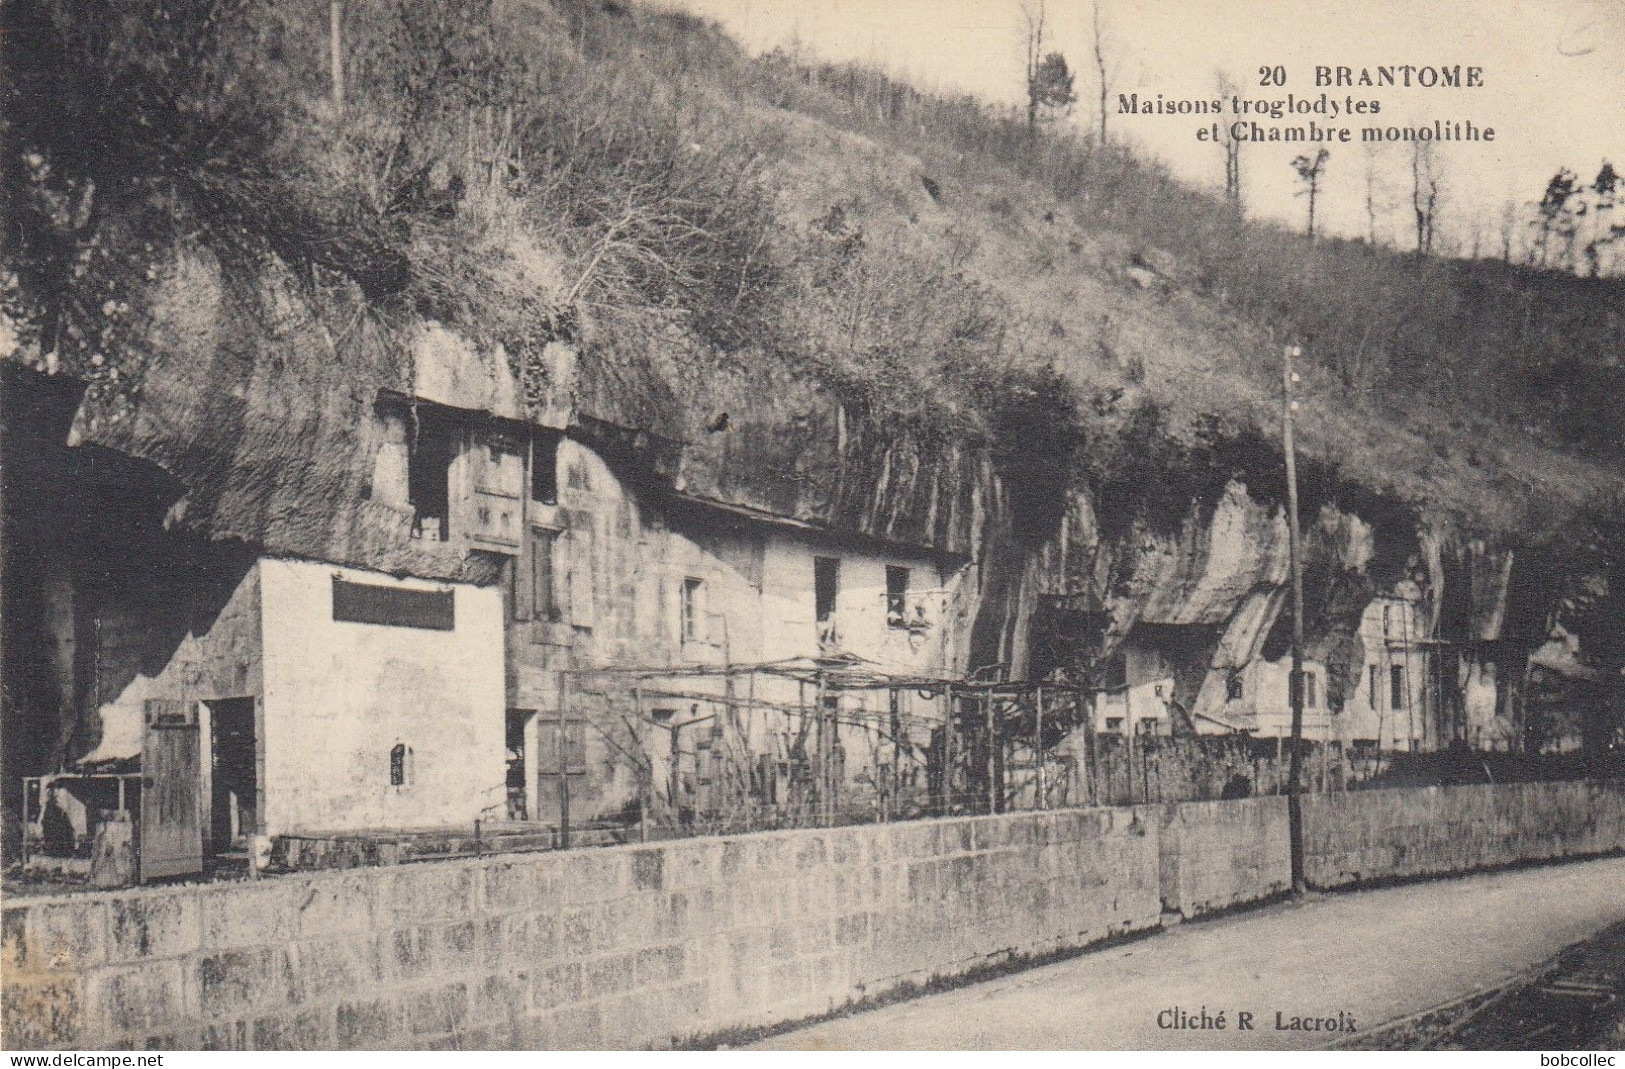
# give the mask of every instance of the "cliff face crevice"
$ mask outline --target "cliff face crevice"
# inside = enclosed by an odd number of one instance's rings
[[[422,401],[568,431],[593,445],[634,486],[744,511],[829,532],[927,550],[946,566],[977,568],[954,611],[967,628],[956,673],[999,664],[1013,678],[1036,678],[1059,668],[1099,683],[1099,666],[1128,644],[1147,640],[1178,654],[1178,693],[1198,713],[1222,705],[1224,672],[1284,657],[1290,628],[1288,530],[1264,442],[1168,460],[1175,477],[1148,489],[1154,508],[1132,498],[1098,455],[1070,465],[1069,488],[1034,512],[1033,495],[1056,472],[1000,465],[995,444],[962,434],[932,433],[844,403],[829,386],[771,363],[720,362],[677,344],[634,361],[552,342],[539,360],[517,366],[501,348],[483,349],[453,328],[419,317],[384,318],[357,305],[349,318],[316,306],[303,288],[269,270],[246,291],[206,255],[187,253],[157,282],[144,361],[86,390],[67,438],[76,446],[114,451],[155,465],[184,489],[164,523],[216,543],[433,579],[494,583],[500,558],[412,538],[412,508],[382,472],[403,463],[409,430],[381,415],[382,398]],[[1587,581],[1557,574],[1561,547],[1530,547],[1479,537],[1371,492],[1358,493],[1312,469],[1304,518],[1306,656],[1327,669],[1327,697],[1338,696],[1368,660],[1360,623],[1374,597],[1396,595],[1421,607],[1427,639],[1459,649],[1461,660],[1440,671],[1441,686],[1511,693],[1521,686],[1530,659]],[[1014,494],[1011,479],[1032,480]]]
[[[634,361],[550,344],[540,376],[436,323],[410,318],[390,323],[358,306],[347,321],[330,310],[318,313],[301,287],[269,270],[246,290],[206,254],[185,251],[155,285],[145,360],[124,372],[122,385],[90,388],[74,421],[71,442],[109,448],[155,464],[186,487],[169,521],[215,540],[241,542],[273,553],[448,580],[495,581],[491,558],[412,539],[410,507],[374,493],[380,459],[401,448],[375,416],[380,394],[393,393],[551,426],[616,429],[621,460],[658,488],[847,535],[921,547],[982,568],[966,668],[1002,662],[1016,675],[1032,669],[1028,629],[1043,604],[1101,617],[1102,654],[1141,626],[1201,628],[1213,634],[1213,666],[1282,653],[1288,568],[1286,528],[1275,479],[1262,469],[1263,501],[1239,478],[1230,478],[1213,500],[1191,498],[1177,524],[1097,511],[1124,508],[1123,492],[1077,476],[1034,539],[1030,496],[1019,506],[989,444],[856,413],[824,385],[768,362],[723,364],[678,341]],[[1542,640],[1554,592],[1538,582],[1513,599],[1516,552],[1442,525],[1417,529],[1412,511],[1372,496],[1374,518],[1340,507],[1318,486],[1305,496],[1323,502],[1305,524],[1306,626],[1312,656],[1354,663],[1358,616],[1375,592],[1412,581],[1438,639],[1464,643]],[[1258,446],[1182,461],[1187,492],[1268,454]]]

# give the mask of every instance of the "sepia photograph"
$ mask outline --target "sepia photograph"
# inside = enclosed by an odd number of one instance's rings
[[[0,1045],[11,1065],[164,1067],[218,1051],[952,1051],[1260,1052],[1540,1052],[1540,1066],[1613,1067],[1625,1045],[1625,176],[1625,0],[0,0]]]

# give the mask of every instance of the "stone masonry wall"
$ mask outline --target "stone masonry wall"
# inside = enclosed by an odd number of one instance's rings
[[[1285,802],[1269,799],[1019,814],[762,834],[270,878],[251,883],[192,885],[23,900],[4,908],[4,1042],[9,1049],[138,1047],[207,1048],[643,1047],[814,1015],[906,983],[958,975],[1011,958],[1085,946],[1116,934],[1155,928],[1164,909],[1192,915],[1271,896],[1286,889]],[[1625,849],[1625,781],[1362,792],[1305,800],[1310,880],[1319,887]]]
[[[138,1047],[640,1047],[738,1026],[770,1024],[830,1010],[853,998],[1016,954],[1039,954],[1158,923],[1156,821],[1126,808],[919,822],[508,857],[40,900],[5,908],[5,1042],[11,1049]]]
[[[1625,848],[1625,780],[1490,785],[1358,792],[1304,798],[1307,879],[1313,887],[1330,888],[1353,883],[1443,875],[1514,864],[1608,853]]]
[[[1160,885],[1164,909],[1187,918],[1284,893],[1291,888],[1290,855],[1287,800],[1283,795],[1241,800],[1168,804],[1163,807],[1159,837]]]

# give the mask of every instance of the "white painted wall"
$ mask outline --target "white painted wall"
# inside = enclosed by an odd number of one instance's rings
[[[326,564],[269,559],[259,563],[263,632],[264,751],[267,832],[276,833],[470,825],[487,805],[500,815],[504,780],[504,717],[503,606],[499,589],[402,579]],[[455,590],[455,631],[334,621],[332,611],[332,580],[335,573],[353,581],[425,590]],[[415,777],[406,787],[390,786],[388,755],[397,742],[413,748]]]
[[[1365,651],[1365,663],[1357,669],[1359,677],[1344,709],[1342,735],[1345,740],[1378,739],[1383,750],[1404,750],[1425,745],[1424,717],[1435,715],[1426,693],[1431,666],[1428,648],[1415,644],[1426,632],[1426,624],[1419,605],[1396,598],[1379,596],[1368,605],[1362,617],[1360,635]],[[1394,707],[1390,690],[1390,667],[1396,665],[1405,667],[1405,697],[1398,708]],[[1377,692],[1373,696],[1370,684],[1372,666],[1377,667]]]

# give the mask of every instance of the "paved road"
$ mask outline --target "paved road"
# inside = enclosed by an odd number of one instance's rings
[[[1360,1032],[1459,998],[1509,978],[1625,917],[1625,858],[1611,858],[1361,892],[1341,893],[1193,924],[1079,958],[780,1035],[759,1045],[776,1049],[1297,1049],[1324,1046],[1340,1037],[1323,1032],[1276,1030],[1276,1017],[1351,1017]],[[1226,1010],[1226,1031],[1158,1028],[1159,1014],[1175,1009],[1196,1016],[1205,1006],[1209,1015]],[[1254,1031],[1237,1031],[1237,1010],[1253,1013]]]

